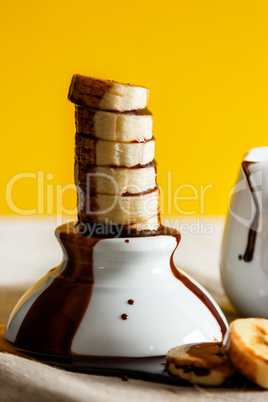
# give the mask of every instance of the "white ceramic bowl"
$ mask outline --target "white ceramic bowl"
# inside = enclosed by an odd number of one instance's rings
[[[186,281],[194,287],[195,293],[188,288],[184,283],[173,275],[170,263],[172,254],[177,245],[176,238],[167,234],[158,236],[105,239],[101,240],[94,246],[93,259],[94,284],[92,294],[83,316],[72,339],[69,352],[81,355],[128,357],[141,357],[165,355],[170,348],[181,344],[207,342],[218,340],[222,341],[223,336],[221,326],[226,330],[228,325],[224,316],[217,304],[203,288],[185,274]],[[5,329],[5,338],[12,343],[22,346],[16,339],[25,318],[33,305],[40,296],[66,268],[67,256],[65,251],[64,261],[59,267],[51,271],[23,296],[12,313]],[[62,314],[69,315],[64,300],[57,318],[59,326],[62,321]],[[76,293],[77,282],[69,280],[68,285],[72,292]],[[37,317],[34,326],[42,325],[42,317]],[[211,305],[209,309],[201,299],[206,299]],[[87,269],[88,261],[83,261],[82,269]],[[123,314],[128,315],[128,319],[122,319]],[[61,281],[68,281],[66,277],[61,277]],[[38,350],[38,338],[34,342]],[[42,351],[41,339],[38,351]],[[81,293],[77,292],[76,298],[81,297]],[[135,303],[129,305],[129,299]],[[58,299],[54,304],[57,308]],[[215,311],[211,313],[210,308]]]

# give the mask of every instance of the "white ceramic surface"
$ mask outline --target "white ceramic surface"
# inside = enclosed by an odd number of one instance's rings
[[[165,355],[170,348],[185,343],[195,343],[222,340],[222,333],[218,322],[204,303],[178,279],[171,273],[170,258],[176,246],[176,239],[172,236],[162,236],[129,238],[129,243],[122,238],[100,240],[94,248],[93,258],[94,264],[94,286],[91,300],[73,340],[71,348],[72,352],[85,355],[112,356],[128,356],[139,357]],[[57,270],[50,272],[22,298],[15,308],[6,326],[5,336],[10,342],[14,342],[21,323],[30,307],[39,295],[63,269],[63,264]],[[213,303],[226,325],[228,325],[222,312],[215,302],[201,286],[197,284]],[[121,314],[128,314],[128,320],[122,320]],[[133,305],[128,304],[129,299],[135,300]]]
[[[268,318],[268,218],[268,147],[258,147],[250,150],[243,161],[256,162],[249,166],[250,176],[250,180],[256,196],[260,210],[255,246],[252,260],[248,262],[238,258],[243,255],[247,246],[249,231],[256,212],[256,208],[253,201],[252,191],[251,193],[242,165],[239,175],[230,206],[226,224],[222,247],[221,260],[221,276],[224,288],[231,302],[238,311],[245,316],[257,316]]]

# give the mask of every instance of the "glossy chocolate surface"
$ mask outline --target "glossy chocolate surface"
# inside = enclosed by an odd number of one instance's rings
[[[255,193],[255,190],[252,185],[251,180],[250,178],[251,174],[248,167],[256,162],[251,162],[245,161],[242,163],[242,167],[246,177],[248,184],[250,190],[253,198],[253,200],[256,210],[255,214],[248,233],[248,239],[246,249],[244,253],[241,258],[239,255],[239,259],[242,259],[246,262],[248,262],[252,261],[254,253],[257,234],[260,210],[259,204]]]

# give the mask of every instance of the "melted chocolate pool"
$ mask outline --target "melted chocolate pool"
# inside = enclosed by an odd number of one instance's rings
[[[183,352],[183,359],[168,356],[167,361],[168,364],[174,364],[175,367],[182,369],[186,373],[192,372],[197,376],[205,376],[210,375],[211,371],[215,370],[222,373],[229,372],[231,366],[226,354],[225,348],[223,347],[222,343],[212,342],[207,343],[193,344],[185,345]],[[202,359],[198,361],[195,359],[191,361],[191,357],[200,359]],[[189,354],[189,359],[185,358],[185,354]]]

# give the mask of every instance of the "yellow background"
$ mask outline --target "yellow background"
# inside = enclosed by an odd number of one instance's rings
[[[154,132],[157,142],[158,180],[163,190],[162,209],[165,214],[177,213],[173,199],[175,190],[182,184],[192,185],[180,191],[179,196],[196,196],[196,200],[179,200],[180,212],[203,214],[224,214],[227,210],[227,198],[230,189],[235,182],[241,160],[249,148],[267,144],[268,106],[268,1],[227,0],[139,1],[130,2],[125,0],[102,1],[78,0],[14,1],[2,2],[0,18],[1,58],[0,70],[1,105],[0,214],[13,214],[5,199],[5,189],[12,176],[22,172],[44,172],[43,185],[45,198],[54,194],[54,206],[48,208],[44,199],[39,214],[56,213],[55,187],[73,182],[74,106],[66,100],[72,74],[77,73],[142,85],[151,88],[149,106],[154,115]],[[19,207],[29,210],[37,206],[37,181],[31,177],[18,180],[13,189],[13,201]],[[70,208],[76,204],[73,190],[67,190],[63,198],[65,207]],[[200,203],[200,185],[211,185],[206,193],[204,207]],[[172,181],[172,187],[168,189],[168,181]]]

